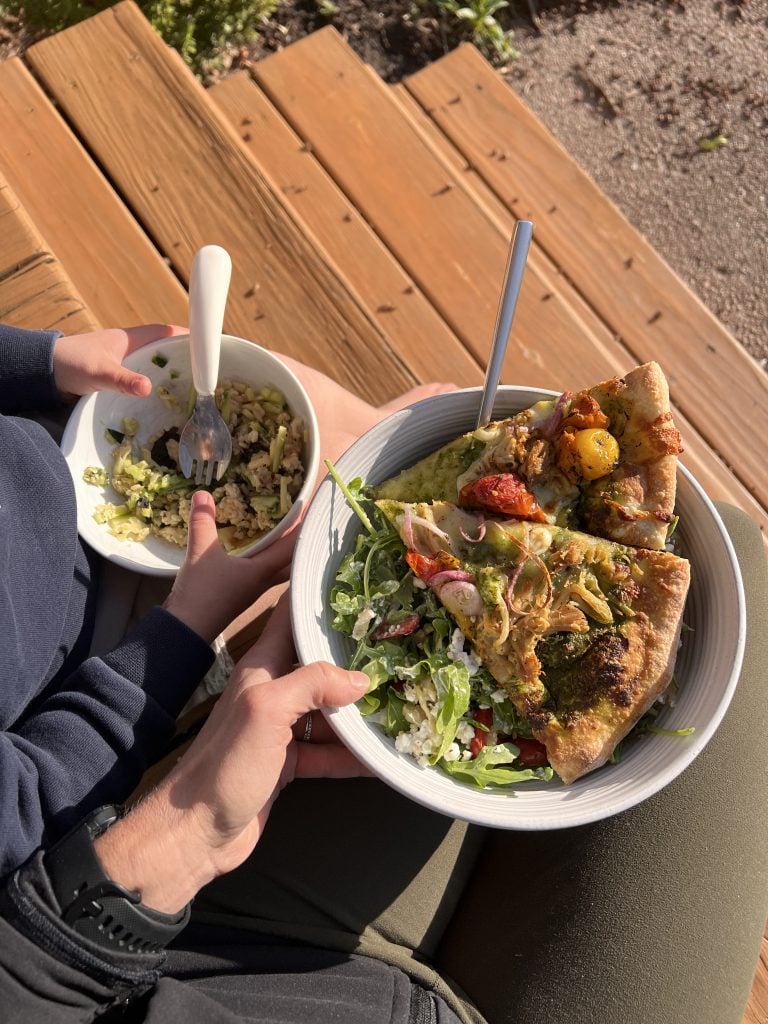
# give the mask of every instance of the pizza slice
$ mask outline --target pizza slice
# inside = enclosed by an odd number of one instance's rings
[[[588,389],[542,401],[511,417],[467,433],[374,489],[375,498],[405,501],[449,501],[462,507],[579,529],[626,544],[659,550],[664,547],[668,527],[673,518],[680,436],[672,421],[667,384],[659,365],[652,362]]]
[[[406,559],[415,576],[432,589],[546,750],[551,766],[567,784],[600,766],[669,685],[677,652],[683,609],[690,578],[688,561],[665,551],[641,550],[554,525],[518,520],[484,520],[447,502],[413,504],[380,499],[376,504],[395,528],[408,549]]]

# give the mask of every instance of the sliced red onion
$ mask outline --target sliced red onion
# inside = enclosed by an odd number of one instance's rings
[[[444,583],[456,581],[463,582],[474,582],[474,578],[471,574],[461,570],[442,570],[431,576],[427,581],[430,587],[437,587]]]
[[[412,527],[412,519],[411,504],[405,503],[403,511],[403,538],[407,546],[410,550],[414,550],[415,546]]]
[[[553,438],[564,417],[565,408],[572,396],[570,392],[566,391],[560,395],[557,401],[549,420],[547,420],[541,429],[541,433],[544,438],[549,439]]]
[[[484,539],[486,531],[486,523],[485,518],[482,513],[478,513],[478,535],[474,538],[470,537],[461,527],[460,530],[461,536],[469,543],[475,544],[480,542]]]
[[[524,555],[517,565],[513,574],[509,581],[505,594],[505,598],[507,606],[512,613],[518,615],[525,615],[525,610],[514,603],[514,588],[520,576],[526,560]]]

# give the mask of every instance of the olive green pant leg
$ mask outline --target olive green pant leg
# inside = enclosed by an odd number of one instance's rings
[[[298,781],[288,786],[275,803],[263,835],[252,856],[241,867],[215,881],[198,895],[193,907],[193,922],[244,928],[258,933],[258,941],[293,941],[337,951],[371,956],[399,967],[420,984],[440,994],[467,1024],[482,1024],[482,1018],[429,963],[474,868],[486,832],[424,808],[375,779],[363,779]]]
[[[708,747],[674,782],[638,807],[594,825],[548,833],[492,833],[437,953],[437,966],[453,977],[493,1024],[739,1024],[751,986],[768,908],[768,577],[761,534],[742,512],[725,505],[720,509],[738,552],[745,583],[748,617],[746,662],[730,708]]]

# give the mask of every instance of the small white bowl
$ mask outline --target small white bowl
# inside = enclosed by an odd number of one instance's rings
[[[658,723],[669,729],[694,727],[694,734],[684,737],[649,735],[627,745],[618,764],[606,766],[566,786],[559,782],[521,784],[512,791],[482,791],[452,779],[435,768],[421,768],[411,757],[396,752],[393,741],[351,706],[326,712],[333,728],[360,760],[393,788],[434,810],[478,824],[507,829],[540,830],[576,826],[611,816],[645,800],[675,778],[708,743],[725,713],[739,678],[745,639],[745,606],[741,577],[732,544],[717,511],[690,473],[680,466],[677,496],[679,553],[692,562],[692,584],[683,619],[693,632],[685,631],[675,671],[680,689],[675,707],[664,709]],[[298,654],[304,664],[323,659],[346,667],[353,650],[353,641],[333,630],[329,598],[339,564],[362,527],[337,487],[327,477],[318,489],[306,516],[294,556],[291,591],[293,629]],[[433,397],[394,414],[359,439],[335,465],[344,480],[360,476],[369,484],[376,485],[474,426],[480,400],[480,388]],[[493,418],[509,415],[555,393],[538,389],[501,387],[497,397]]]
[[[101,466],[109,469],[113,445],[106,439],[105,430],[111,427],[119,429],[123,418],[134,417],[139,421],[138,441],[143,442],[167,428],[174,420],[174,415],[154,393],[155,386],[169,383],[171,369],[179,375],[173,382],[184,395],[191,383],[188,334],[158,341],[137,350],[126,358],[124,365],[149,377],[153,385],[153,393],[144,399],[102,391],[83,398],[76,405],[66,425],[61,445],[73,479],[76,493],[78,528],[81,537],[102,556],[124,567],[144,574],[171,577],[177,573],[185,557],[185,550],[151,534],[142,542],[119,540],[110,534],[106,525],[96,523],[92,514],[98,504],[123,500],[109,487],[94,486],[83,481],[83,471],[90,466]],[[306,391],[294,373],[274,355],[254,342],[223,334],[219,376],[244,382],[256,388],[270,385],[283,392],[290,412],[305,419],[308,437],[304,458],[305,476],[304,483],[289,512],[274,528],[251,544],[237,550],[234,554],[247,557],[269,545],[287,530],[301,514],[311,495],[319,465],[319,431],[315,412]],[[166,366],[158,367],[151,361],[159,354],[167,359]]]

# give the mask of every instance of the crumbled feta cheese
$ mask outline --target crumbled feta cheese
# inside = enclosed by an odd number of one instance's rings
[[[471,749],[465,749],[461,755],[461,761],[468,761],[473,759],[473,755]]]
[[[446,652],[448,656],[452,661],[461,663],[466,666],[470,676],[472,676],[476,674],[481,665],[481,659],[473,652],[464,651],[465,636],[459,628],[455,628]]]
[[[466,745],[470,743],[474,739],[475,729],[469,722],[462,721],[457,728],[456,738],[462,743]]]
[[[491,701],[495,703],[502,703],[506,699],[506,695],[505,691],[501,689],[498,689],[493,691],[490,695]]]
[[[398,752],[406,754],[412,753],[413,739],[411,732],[400,732],[395,739],[395,747]]]
[[[353,639],[357,641],[361,640],[366,634],[370,621],[375,617],[375,613],[372,608],[366,607],[360,612],[358,616],[351,634]]]
[[[444,753],[443,756],[445,760],[450,762],[458,760],[461,756],[461,752],[458,744],[454,742],[447,749]]]

